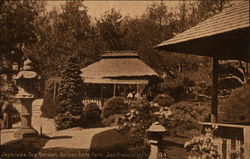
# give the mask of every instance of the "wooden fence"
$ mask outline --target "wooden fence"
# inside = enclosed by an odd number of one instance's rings
[[[215,144],[220,155],[220,159],[250,159],[250,126],[248,125],[225,124],[219,123],[218,123],[202,122],[201,124],[205,127],[210,127],[215,130],[213,133]]]

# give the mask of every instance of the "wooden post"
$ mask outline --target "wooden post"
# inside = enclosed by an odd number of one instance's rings
[[[227,148],[226,153],[226,159],[230,159],[231,151],[231,139],[227,139],[226,142],[227,146],[225,147]]]
[[[248,70],[249,67],[247,61],[246,63],[246,82],[247,82],[249,78],[248,79],[249,72],[249,68]]]
[[[243,129],[244,133],[243,131],[244,137],[244,157],[247,159],[249,159],[250,157],[250,126],[248,126]]]
[[[57,90],[56,85],[56,81],[54,79],[53,86],[54,86],[53,89],[54,90],[53,95],[53,101],[55,101],[56,97],[56,88]]]
[[[216,123],[217,121],[218,104],[218,60],[215,56],[213,59],[213,63],[212,78],[212,95],[211,112],[211,122]]]
[[[126,85],[123,85],[123,95],[125,99],[127,97],[125,89]]]
[[[101,83],[101,89],[100,94],[101,92],[100,96],[102,100],[103,97],[103,85]]]
[[[103,85],[101,83],[101,107],[103,108],[104,103],[103,94]]]
[[[241,144],[241,140],[236,140],[236,149],[235,147],[236,151],[240,152]]]
[[[114,88],[113,95],[115,98],[116,94],[116,84],[114,84]]]

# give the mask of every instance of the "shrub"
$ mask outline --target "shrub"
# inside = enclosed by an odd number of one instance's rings
[[[159,107],[155,107],[151,106],[147,103],[146,102],[143,106],[134,107],[134,109],[129,110],[127,114],[119,121],[119,125],[118,129],[120,132],[128,137],[128,141],[134,141],[130,143],[130,152],[133,154],[138,154],[138,156],[137,157],[142,159],[147,158],[150,152],[150,146],[145,139],[147,136],[146,130],[156,121],[160,122],[161,125],[165,126],[171,116],[171,112],[169,111],[167,107],[163,109],[163,108],[159,109]]]
[[[4,113],[8,114],[8,125],[4,125],[7,126],[4,128],[12,128],[12,124],[14,124],[20,121],[21,120],[20,118],[20,114],[16,108],[10,103],[8,102],[3,103],[5,104],[0,105],[2,109],[2,112],[0,113]]]
[[[55,118],[55,121],[57,125],[57,129],[64,129],[73,127],[80,126],[82,125],[83,109],[82,99],[83,83],[82,79],[80,76],[81,72],[77,61],[77,58],[73,57],[70,57],[67,65],[63,71],[61,75],[61,80],[58,94],[57,99],[59,103],[57,111],[57,114]]]
[[[109,99],[105,102],[103,110],[103,117],[106,118],[110,116],[110,115],[117,114],[122,114],[126,112],[128,108],[128,106],[125,102],[125,99],[121,97],[113,97]]]
[[[159,109],[161,110],[157,109],[160,107],[155,107],[148,105],[150,104],[145,104],[145,105],[138,107],[137,107],[134,109],[129,110],[127,114],[119,121],[119,130],[125,134],[126,134],[131,137],[146,137],[146,131],[153,123],[157,121],[160,122],[161,125],[165,126],[171,116],[171,112],[167,110]]]
[[[128,149],[131,155],[134,156],[135,159],[147,159],[149,157],[151,149],[150,144],[144,139],[146,138],[138,137],[129,138],[128,136],[128,141],[130,142],[129,149]]]
[[[154,116],[152,109],[152,107],[148,105],[144,105],[140,107],[138,107],[129,111],[128,112],[119,122],[119,130],[125,134],[127,134],[132,137],[146,137],[146,131],[149,127],[156,119]]]
[[[233,90],[231,95],[227,98],[221,106],[220,109],[221,114],[220,114],[219,118],[223,121],[240,122],[250,122],[249,120],[250,114],[250,97],[249,99],[250,93],[250,85],[248,84],[245,85],[237,89]]]
[[[186,135],[188,136],[192,135],[196,135],[200,133],[200,124],[197,122],[205,120],[204,119],[204,118],[209,112],[207,107],[200,106],[196,106],[189,102],[180,102],[170,106],[170,109],[173,114],[172,113],[172,118],[167,125],[168,129],[170,130],[170,134],[173,135]]]
[[[0,119],[3,119],[3,114],[4,112],[8,114],[8,120],[7,125],[4,126],[7,128],[11,128],[13,124],[19,121],[20,121],[20,115],[19,113],[13,105],[12,103],[14,103],[16,99],[14,97],[15,95],[18,91],[17,87],[14,81],[3,78],[5,76],[0,76]],[[7,75],[6,76],[7,78]]]
[[[110,130],[108,130],[100,133],[93,136],[91,143],[90,150],[91,159],[104,159],[109,158],[108,156],[107,158],[107,154],[111,154],[120,153],[128,154],[128,151],[127,151],[129,143],[125,137],[116,130],[114,129]],[[119,158],[118,156],[114,156],[114,157],[109,157],[111,158]],[[96,155],[98,156],[95,156]]]
[[[83,114],[85,122],[86,120],[85,124],[86,126],[86,124],[90,126],[93,124],[95,124],[99,122],[100,122],[100,116],[102,111],[101,110],[97,104],[95,103],[88,103],[84,109]]]
[[[216,144],[215,146],[213,138],[204,136],[197,136],[199,137],[195,137],[190,141],[185,143],[184,148],[188,151],[199,153],[200,157],[203,158],[216,159],[220,158],[218,151],[216,149]]]
[[[91,143],[90,150],[90,155],[91,159],[140,159],[144,159],[148,158],[150,150],[150,148],[149,144],[145,143],[143,139],[142,138],[135,140],[129,140],[126,135],[121,134],[120,132],[114,129],[110,130],[108,130],[100,133],[93,136]]]
[[[44,95],[43,99],[43,103],[41,107],[42,117],[53,119],[55,117],[57,108],[57,104],[55,100],[55,92],[53,91],[57,91],[56,88],[58,84],[60,79],[56,78],[51,78],[53,79],[49,79],[46,83]]]
[[[158,94],[153,101],[154,103],[158,103],[159,105],[164,107],[169,106],[172,104],[173,104],[174,100],[172,97],[166,94]]]

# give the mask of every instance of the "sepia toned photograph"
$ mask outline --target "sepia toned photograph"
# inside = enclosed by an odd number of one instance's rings
[[[101,0],[0,0],[0,159],[250,159],[250,15],[250,0],[111,0],[107,1]]]

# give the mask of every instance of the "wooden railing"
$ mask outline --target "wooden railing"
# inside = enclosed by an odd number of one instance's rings
[[[109,98],[84,98],[82,101],[83,104],[85,105],[89,103],[95,103],[101,108],[102,108],[104,104],[108,99]],[[143,103],[140,102],[142,101],[134,98],[129,99],[131,98],[125,98],[125,103],[126,103],[130,106],[139,106]]]
[[[201,123],[204,127],[209,127],[213,129],[214,143],[217,147],[221,159],[250,159],[250,126],[248,125],[225,124],[222,123],[201,122]]]
[[[107,98],[84,98],[82,101],[82,102],[85,106],[89,103],[95,103],[102,109],[104,104],[107,100]]]

